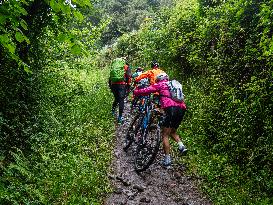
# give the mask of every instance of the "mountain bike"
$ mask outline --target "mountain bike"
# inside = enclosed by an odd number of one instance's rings
[[[125,140],[123,145],[123,149],[126,153],[128,150],[128,149],[132,144],[132,143],[137,141],[137,134],[139,134],[139,130],[144,116],[144,112],[146,108],[147,104],[148,101],[150,97],[148,96],[140,96],[136,97],[132,100],[131,109],[136,114],[133,118],[126,133]],[[148,79],[144,79],[137,83],[137,87],[140,88],[148,87],[149,86],[149,82]],[[133,91],[135,87],[130,88],[130,92],[132,92]]]
[[[137,143],[136,144],[136,148],[134,154],[134,167],[137,172],[145,171],[153,162],[156,156],[159,149],[161,137],[160,139],[160,120],[162,115],[159,110],[157,105],[154,101],[153,96],[143,96],[140,101],[141,103],[138,104],[138,112],[132,121],[128,129],[126,134],[125,141],[123,148],[126,152],[133,142]]]
[[[161,116],[162,116],[160,112],[156,107],[156,102],[155,104],[153,100],[151,97],[147,103],[147,104],[142,121],[140,128],[140,137],[137,142],[137,146],[135,152],[134,161],[134,165],[136,172],[140,172],[144,171],[152,164],[156,157],[157,153],[158,153],[161,140],[160,130]]]
[[[140,133],[139,131],[144,117],[144,113],[146,104],[146,101],[150,99],[149,98],[148,96],[141,96],[139,97],[134,99],[132,103],[132,110],[134,110],[135,114],[127,130],[123,146],[123,149],[126,153],[132,144],[132,143],[136,143],[138,140]]]

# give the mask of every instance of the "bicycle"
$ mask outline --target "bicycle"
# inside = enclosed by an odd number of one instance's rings
[[[132,101],[131,110],[136,110],[136,114],[129,126],[128,130],[127,131],[123,148],[124,151],[126,152],[133,142],[137,142],[136,141],[135,139],[141,124],[142,120],[143,116],[144,117],[143,113],[145,109],[146,103],[146,102],[149,98],[149,96],[141,96],[134,98]],[[135,85],[139,88],[149,87],[149,83],[148,79],[144,79],[142,80]],[[134,89],[136,87],[132,87],[129,93],[131,93]]]
[[[134,141],[136,144],[138,137],[135,136],[140,133],[137,131],[139,131],[144,115],[145,105],[148,98],[147,96],[142,96],[137,99],[134,99],[133,103],[132,101],[132,109],[136,108],[136,114],[130,124],[128,129],[126,133],[123,149],[126,153],[132,144]]]
[[[137,172],[141,172],[147,169],[153,162],[158,152],[161,140],[160,133],[160,120],[162,115],[158,109],[156,103],[154,103],[152,96],[143,96],[141,100],[141,104],[138,105],[138,111],[137,115],[133,119],[133,120],[128,129],[125,139],[125,144],[124,149],[126,152],[133,142],[137,143],[134,155],[134,167]]]

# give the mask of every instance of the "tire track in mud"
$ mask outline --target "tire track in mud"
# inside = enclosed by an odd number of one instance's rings
[[[130,147],[127,153],[123,151],[123,140],[125,136],[126,130],[129,125],[131,118],[129,109],[129,105],[125,103],[126,104],[125,113],[125,123],[122,125],[116,126],[116,143],[114,151],[114,158],[111,166],[111,170],[109,177],[114,188],[114,190],[105,201],[103,205],[137,205],[141,204],[160,205],[213,205],[198,189],[196,185],[198,180],[195,178],[186,174],[186,167],[182,164],[177,164],[175,158],[173,158],[174,162],[171,169],[167,169],[161,166],[160,161],[163,155],[162,150],[162,144],[156,159],[147,171],[138,174],[134,171],[132,147],[131,149]]]

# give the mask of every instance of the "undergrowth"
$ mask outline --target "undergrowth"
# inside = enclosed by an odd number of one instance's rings
[[[30,138],[31,150],[27,153],[15,148],[11,153],[13,157],[12,163],[4,165],[5,158],[1,156],[0,204],[101,204],[105,194],[111,190],[107,177],[107,173],[112,157],[112,140],[114,131],[114,127],[109,114],[110,106],[109,94],[107,86],[107,70],[102,70],[85,66],[79,69],[71,68],[67,62],[58,62],[49,66],[33,78],[33,83],[36,83],[38,104],[33,118],[35,122],[35,132],[32,133]]]
[[[257,99],[254,95],[250,95],[247,99],[241,101],[236,98],[234,91],[228,89],[221,95],[217,95],[223,99],[227,95],[232,100],[226,100],[222,109],[218,109],[219,105],[217,105],[215,100],[219,100],[216,95],[206,93],[206,83],[202,82],[202,79],[189,79],[184,82],[185,86],[186,101],[188,108],[183,123],[179,129],[179,133],[189,150],[187,157],[178,158],[180,162],[188,166],[188,173],[192,175],[196,175],[201,181],[200,185],[204,191],[215,204],[234,204],[239,205],[244,204],[263,205],[272,204],[272,172],[270,168],[266,163],[267,157],[260,157],[260,164],[256,159],[259,154],[264,151],[265,145],[258,145],[259,140],[251,139],[250,135],[247,141],[242,138],[244,132],[253,132],[258,128],[252,127],[245,128],[256,116],[255,109],[261,108],[259,104],[256,108],[254,103],[251,107],[245,105],[245,100],[253,100]],[[238,148],[245,147],[244,152]],[[212,85],[209,89],[215,89]],[[216,90],[221,86],[215,86]],[[222,140],[221,136],[226,136]],[[270,129],[270,127],[265,128]]]

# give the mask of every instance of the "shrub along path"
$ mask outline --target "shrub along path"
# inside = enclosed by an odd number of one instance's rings
[[[124,204],[133,205],[143,204],[166,205],[208,205],[213,204],[198,190],[197,185],[200,179],[186,174],[187,168],[182,164],[178,164],[174,159],[174,164],[171,169],[165,169],[160,165],[160,161],[162,158],[162,150],[158,153],[157,158],[153,164],[148,170],[138,175],[134,170],[133,164],[132,149],[130,149],[126,154],[122,149],[123,139],[131,118],[129,110],[129,106],[127,103],[125,113],[127,113],[125,117],[126,120],[124,124],[116,127],[116,143],[114,151],[114,158],[112,162],[111,171],[109,177],[114,188],[113,193],[111,193],[105,201],[104,205],[126,205]]]

